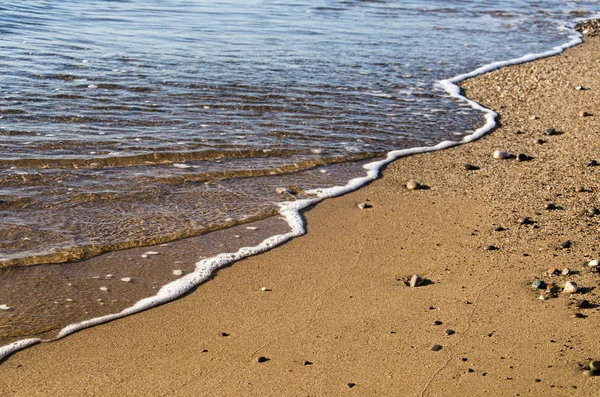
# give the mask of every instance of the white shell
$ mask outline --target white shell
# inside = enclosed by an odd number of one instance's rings
[[[508,159],[512,157],[512,156],[509,152],[498,150],[497,150],[493,153],[493,157],[496,159]]]

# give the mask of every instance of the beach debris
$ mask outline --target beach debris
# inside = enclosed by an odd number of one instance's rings
[[[431,346],[430,350],[435,351],[439,351],[443,348],[442,346],[438,344],[435,344]]]
[[[591,114],[587,112],[583,111],[580,111],[578,114],[581,118],[590,116]]]
[[[561,275],[565,276],[571,274],[571,270],[568,268],[563,268],[561,272]]]
[[[102,291],[107,292],[109,291],[108,287],[100,287],[99,289]]]
[[[455,334],[455,331],[451,329],[446,329],[445,331],[446,335],[450,336],[451,335]]]
[[[463,165],[463,168],[468,171],[471,171],[478,170],[481,168],[479,167],[469,163],[467,163]]]
[[[422,187],[421,183],[415,180],[411,180],[406,183],[406,188],[410,190],[417,190],[421,188]]]
[[[527,225],[534,224],[535,222],[534,220],[529,217],[521,217],[523,218],[519,218],[517,221],[518,224]]]
[[[545,209],[548,210],[556,210],[557,208],[557,207],[554,202],[549,202],[545,204]]]
[[[424,279],[420,276],[417,274],[416,274],[411,277],[409,285],[411,286],[409,287],[416,287],[421,285],[424,281]]]
[[[306,360],[305,360],[303,364],[305,366],[309,366],[313,364],[313,362]]]
[[[545,281],[540,279],[537,279],[531,284],[533,288],[540,289],[544,289],[544,291],[547,287],[547,285]]]
[[[109,274],[105,275],[106,280],[107,279],[111,279],[114,278],[114,275],[112,274]]]
[[[172,274],[176,276],[182,276],[184,274],[183,270],[179,269],[177,269],[172,271]]]
[[[157,255],[161,254],[160,253],[156,251],[148,251],[141,255],[142,258],[146,258],[150,256]]]
[[[592,360],[590,363],[590,370],[596,372],[600,371],[600,361],[598,360]]]
[[[576,293],[579,289],[578,284],[573,281],[567,281],[563,289],[563,292],[570,294]]]
[[[543,133],[548,136],[558,135],[561,133],[554,128],[549,128]]]
[[[256,358],[256,362],[261,363],[263,363],[269,361],[269,358],[268,358],[264,356],[259,356]]]
[[[530,161],[532,158],[532,157],[528,155],[523,153],[519,153],[517,156],[517,161],[522,162],[526,161]]]
[[[0,310],[6,311],[11,309],[11,307],[9,307],[9,306],[5,304],[1,304],[0,306]]]
[[[254,226],[247,226],[246,229],[251,231],[255,231],[258,230],[258,227]]]
[[[282,187],[278,187],[277,189],[276,187],[276,193],[280,195],[293,195],[293,193],[290,189]]]
[[[265,287],[261,287],[260,290],[264,292],[271,292],[272,290],[272,289]]]
[[[587,165],[590,166],[598,166],[598,164],[599,164],[597,160],[593,159],[591,159],[588,163]]]
[[[365,209],[373,207],[369,204],[365,202],[361,203],[360,203],[357,205],[359,209]]]
[[[565,240],[567,241],[562,242],[559,247],[561,249],[567,249],[571,247],[572,243],[570,240]]]
[[[510,153],[505,151],[499,150],[497,150],[493,152],[493,158],[498,159],[509,159],[513,157],[514,156]]]
[[[124,282],[130,282],[132,281],[132,277],[126,277],[119,279]]]
[[[590,260],[592,261],[588,262],[588,267],[592,269],[597,269],[600,263],[599,261],[595,259],[596,260]]]
[[[191,166],[183,163],[175,163],[174,162],[173,167],[181,169],[184,169],[191,168]]]
[[[588,208],[588,212],[589,216],[595,216],[599,214],[600,214],[600,210],[598,208],[594,207],[593,207],[589,209]]]

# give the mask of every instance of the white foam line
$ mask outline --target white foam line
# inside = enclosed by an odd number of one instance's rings
[[[195,271],[163,286],[156,295],[140,300],[130,307],[118,313],[103,316],[69,325],[59,331],[57,338],[50,340],[35,338],[25,339],[0,347],[0,362],[10,354],[38,343],[59,339],[83,329],[124,317],[174,300],[207,280],[215,270],[246,257],[259,254],[305,233],[305,225],[300,211],[324,199],[341,195],[354,190],[378,178],[381,168],[400,157],[445,149],[478,139],[496,127],[495,119],[498,113],[484,107],[460,94],[460,89],[457,84],[464,80],[505,66],[523,63],[558,54],[566,49],[582,42],[582,35],[576,32],[569,37],[570,41],[545,52],[527,55],[510,60],[494,62],[472,71],[437,83],[452,97],[466,102],[474,109],[485,113],[485,124],[470,135],[465,136],[460,142],[444,141],[435,145],[390,151],[384,159],[369,163],[362,167],[367,171],[365,176],[352,179],[346,185],[322,189],[314,189],[308,192],[317,196],[317,198],[280,203],[280,213],[290,225],[291,231],[287,233],[270,237],[254,247],[244,247],[233,253],[223,253],[211,258],[203,259],[196,263]]]

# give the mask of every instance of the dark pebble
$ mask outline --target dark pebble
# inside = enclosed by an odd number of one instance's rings
[[[460,359],[464,362],[468,361],[468,358],[464,357]]]
[[[540,279],[536,279],[532,284],[533,287],[537,289],[546,289],[547,287],[547,286],[546,282]]]
[[[443,323],[443,322],[439,320],[436,320],[432,323],[435,325],[442,325]]]
[[[541,379],[537,378],[536,377],[535,382],[537,382],[538,383],[542,381]]]
[[[352,388],[356,386],[356,384],[352,382],[348,382],[347,384],[348,388]]]
[[[506,229],[500,226],[499,226],[493,229],[495,230],[493,231],[498,232],[505,231]]]
[[[209,351],[207,349],[203,349],[202,352],[202,353],[206,353]]]
[[[469,373],[471,373],[475,371],[471,368],[468,368],[467,371]]]
[[[545,131],[545,135],[549,135],[550,136],[558,134],[558,131],[554,128],[549,128]]]
[[[467,163],[463,166],[465,170],[470,171],[479,170],[480,168],[480,167]]]
[[[570,240],[567,240],[560,244],[560,248],[562,249],[566,249],[571,247],[572,243]]]
[[[497,247],[493,245],[485,245],[483,248],[484,250],[489,251],[498,250],[498,247]]]
[[[436,352],[442,349],[442,346],[438,344],[434,344],[431,348],[432,351],[436,351]]]
[[[600,214],[600,210],[598,208],[594,207],[588,210],[588,214],[591,216],[595,216],[599,214]]]
[[[306,366],[312,365],[313,363],[309,361],[304,361],[303,365]]]
[[[445,333],[450,336],[451,334],[452,336],[455,332],[455,331],[451,329],[447,329],[446,331],[445,329]]]
[[[514,133],[519,134],[523,134],[524,132],[520,130],[516,130],[516,132]]]
[[[531,157],[523,153],[519,153],[517,156],[517,161],[524,162],[522,161],[527,161],[531,160]]]
[[[555,204],[552,202],[550,202],[546,204],[545,207],[546,210],[555,210],[557,208]]]
[[[538,144],[542,144],[546,143],[546,141],[540,138],[536,139],[535,143]]]
[[[592,159],[588,164],[588,166],[596,166],[598,165],[598,161],[594,159]]]
[[[591,306],[589,301],[584,299],[580,299],[575,302],[575,307],[582,309],[590,308]]]
[[[256,358],[256,361],[259,363],[263,363],[269,361],[268,357],[260,356]]]
[[[517,223],[518,222],[520,224],[529,225],[534,223],[534,221],[529,217],[525,217],[518,219]]]
[[[226,332],[222,332],[221,335],[221,336],[226,337],[230,336],[230,334]]]

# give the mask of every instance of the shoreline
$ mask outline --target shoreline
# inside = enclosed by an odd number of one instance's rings
[[[598,321],[593,308],[586,318],[576,317],[577,329],[568,326],[573,309],[565,296],[541,302],[528,286],[532,275],[539,277],[548,267],[566,262],[579,271],[583,286],[593,287],[594,276],[580,266],[587,254],[591,260],[593,236],[577,228],[572,249],[554,250],[570,231],[560,229],[583,210],[565,205],[562,211],[545,212],[541,202],[552,200],[592,205],[597,187],[586,201],[572,192],[576,180],[563,175],[556,189],[547,177],[561,173],[561,163],[549,154],[550,149],[568,166],[579,167],[584,153],[565,151],[558,143],[577,145],[568,123],[596,123],[598,110],[586,109],[592,116],[560,115],[556,103],[546,115],[528,114],[519,108],[500,115],[503,127],[470,145],[403,158],[387,167],[384,177],[353,193],[325,201],[305,214],[310,233],[259,256],[246,258],[230,268],[221,269],[213,279],[191,295],[146,312],[76,334],[64,340],[38,346],[7,358],[3,365],[14,388],[38,381],[22,373],[28,371],[46,373],[46,392],[65,378],[51,372],[50,363],[64,371],[73,370],[74,359],[86,361],[80,371],[94,368],[104,374],[87,389],[70,384],[68,390],[106,390],[112,377],[125,379],[131,393],[150,379],[165,391],[180,386],[177,394],[190,394],[205,379],[187,379],[177,366],[169,376],[155,374],[144,361],[136,361],[136,367],[147,369],[141,373],[129,368],[121,378],[112,366],[127,365],[125,357],[132,349],[137,360],[165,361],[199,373],[193,362],[186,362],[186,349],[171,344],[191,335],[169,328],[164,336],[148,324],[187,325],[186,332],[201,339],[209,352],[189,352],[199,361],[216,346],[222,355],[209,354],[212,364],[202,361],[200,373],[209,376],[215,386],[233,376],[223,393],[259,394],[257,389],[244,389],[249,378],[268,391],[307,387],[313,392],[342,393],[353,383],[367,394],[381,392],[378,385],[431,395],[467,384],[474,395],[482,384],[535,393],[538,387],[549,387],[548,378],[556,379],[555,388],[566,395],[575,387],[598,391],[598,383],[576,374],[576,364],[592,355]],[[504,68],[463,84],[478,99],[488,91],[486,102],[504,108],[503,95],[530,105],[529,95],[549,97],[534,90],[544,88],[544,75],[523,72],[516,80]],[[579,51],[522,65],[524,69],[536,68],[552,77],[553,89],[567,89],[556,83],[567,75],[541,61],[558,58],[564,61]],[[532,153],[532,161],[492,160],[492,148]],[[433,283],[414,290],[404,287],[401,279],[417,272]],[[541,229],[516,227],[516,217],[537,213]],[[321,367],[321,374],[285,374],[288,367],[297,373],[314,366],[301,364],[302,356]],[[565,134],[534,143],[550,122]],[[402,185],[414,178],[430,186],[429,190],[406,191]],[[591,89],[576,92],[582,96],[598,91],[597,79],[578,84]],[[540,342],[542,336],[576,349],[561,350]],[[593,167],[576,168],[589,185],[593,184]],[[476,172],[461,171],[462,163],[469,161],[481,168]],[[531,182],[528,177],[546,166],[545,178]],[[427,349],[432,341],[442,341],[443,350],[434,353]],[[540,305],[553,314],[548,318],[534,317]],[[524,349],[531,357],[523,358],[523,342],[537,341],[534,349]],[[460,338],[442,334],[446,324],[452,326]],[[141,343],[126,331],[144,329]],[[491,225],[503,225],[509,232],[499,237]],[[258,353],[271,358],[262,366],[253,360]],[[333,234],[339,240],[332,249],[323,239]],[[493,316],[513,319],[514,331]],[[226,345],[221,333],[226,327],[234,342]],[[431,326],[432,317],[444,317],[442,328]],[[355,204],[368,200],[373,207],[360,211]],[[324,219],[342,219],[341,225],[322,225]],[[483,352],[509,351],[492,360]],[[244,374],[233,373],[226,365],[231,360]],[[197,308],[197,302],[217,303],[215,308]],[[406,384],[398,374],[411,378],[420,389]],[[499,250],[481,250],[485,243],[496,244]],[[524,82],[531,87],[526,93],[515,91]],[[273,266],[280,267],[286,274],[269,274]],[[195,323],[187,310],[202,312]],[[553,362],[551,369],[534,365],[538,362]],[[310,267],[314,273],[304,274],[299,263]],[[541,197],[534,197],[539,187],[548,188]],[[392,354],[385,346],[397,348],[402,357]],[[498,80],[513,88],[496,89]],[[135,343],[157,347],[147,352]],[[581,138],[592,152],[594,141]],[[501,360],[509,360],[513,368],[504,368]],[[470,340],[471,334],[481,334],[481,340]],[[174,356],[160,357],[165,348]],[[322,259],[314,251],[319,248],[325,252]],[[275,384],[267,374],[285,382]],[[205,368],[214,364],[218,375]],[[111,340],[121,347],[107,348]],[[514,127],[522,128],[523,134],[515,134]],[[349,274],[348,265],[356,269],[356,274]],[[571,337],[554,336],[555,330]],[[264,270],[259,276],[249,269]],[[320,260],[328,264],[325,269],[320,268]],[[396,222],[407,227],[398,231]],[[583,218],[596,227],[595,220]],[[541,334],[529,335],[532,328]],[[271,292],[259,291],[265,285]]]
[[[279,203],[279,215],[285,219],[290,228],[289,232],[270,236],[256,246],[240,248],[237,252],[220,253],[214,256],[203,259],[195,263],[195,269],[180,279],[163,284],[156,295],[146,296],[116,313],[111,313],[72,323],[63,328],[56,329],[50,332],[56,333],[56,337],[45,339],[37,337],[19,340],[0,347],[0,361],[17,351],[35,344],[62,338],[80,330],[137,313],[179,298],[210,279],[215,271],[223,267],[247,257],[265,252],[305,233],[305,225],[301,212],[326,199],[332,198],[352,192],[379,178],[381,170],[394,161],[406,156],[451,148],[480,139],[497,127],[496,120],[498,114],[462,94],[458,84],[468,79],[506,66],[515,65],[559,54],[566,49],[582,43],[581,35],[575,32],[578,26],[588,23],[595,30],[594,20],[589,20],[593,22],[580,22],[573,30],[568,42],[541,53],[531,54],[508,60],[492,62],[473,71],[437,82],[451,97],[468,104],[475,110],[483,112],[485,123],[471,134],[463,137],[461,141],[443,141],[433,146],[409,148],[388,152],[385,159],[368,163],[362,167],[366,172],[365,176],[352,179],[344,186],[310,190],[306,192],[316,198]],[[145,246],[140,249],[145,250],[159,246]],[[128,249],[128,252],[139,251],[139,249]]]

